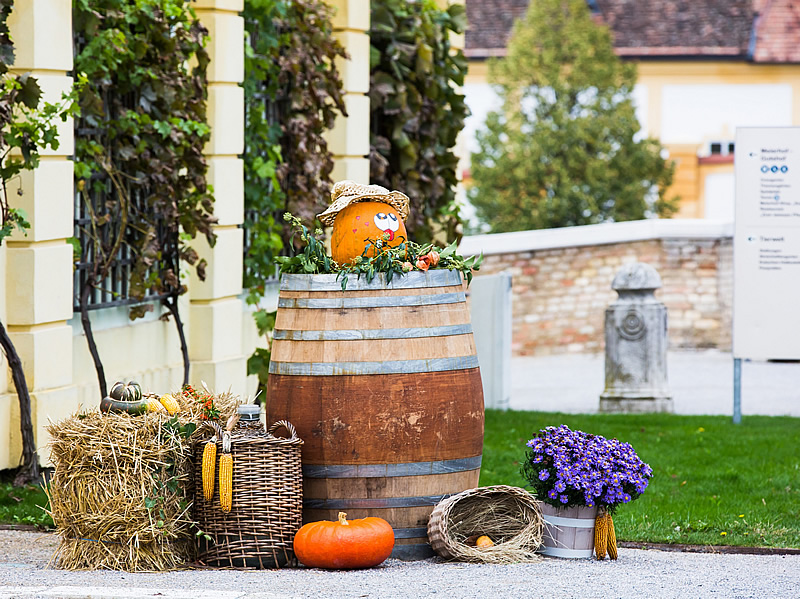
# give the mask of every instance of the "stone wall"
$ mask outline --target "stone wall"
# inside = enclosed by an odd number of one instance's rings
[[[606,306],[617,297],[610,287],[613,277],[623,264],[636,261],[648,263],[660,273],[664,285],[655,294],[668,308],[669,343],[671,348],[708,348],[731,349],[732,262],[732,224],[683,219],[642,221],[536,231],[465,237],[459,250],[464,256],[484,252],[483,266],[476,276],[508,271],[512,276],[513,335],[512,346],[515,355],[543,355],[568,352],[600,352],[604,346],[604,315]]]

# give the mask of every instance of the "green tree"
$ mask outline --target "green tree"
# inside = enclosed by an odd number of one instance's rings
[[[656,215],[667,217],[675,211],[675,201],[664,198],[672,179],[674,166],[663,158],[659,141],[641,136],[631,95],[637,77],[635,65],[622,62],[615,56],[609,30],[592,21],[585,0],[533,0],[524,19],[516,22],[505,59],[491,62],[489,78],[504,103],[501,110],[488,114],[485,128],[478,133],[479,151],[472,155],[473,186],[468,195],[480,218],[495,232],[558,227],[640,219]]]

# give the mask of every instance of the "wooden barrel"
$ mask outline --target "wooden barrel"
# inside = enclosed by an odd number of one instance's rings
[[[484,410],[481,380],[461,275],[456,271],[411,272],[388,283],[380,274],[370,284],[351,276],[344,292],[336,275],[283,275],[275,327],[266,402],[267,421],[291,420],[303,441],[304,521],[336,520],[339,511],[347,512],[348,518],[383,517],[393,526],[396,539],[394,557],[418,560],[433,554],[427,541],[426,524],[434,506],[445,497],[477,486],[482,454]]]
[[[540,501],[545,527],[542,541],[543,545],[540,551],[545,555],[566,558],[591,558],[593,554],[595,521],[597,514],[597,508],[577,507],[560,509]]]

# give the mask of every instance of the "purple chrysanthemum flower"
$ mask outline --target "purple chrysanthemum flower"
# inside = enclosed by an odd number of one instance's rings
[[[630,444],[570,429],[565,425],[544,428],[525,444],[530,448],[523,471],[537,494],[555,505],[604,505],[608,507],[634,500],[645,490],[653,468],[640,460]]]

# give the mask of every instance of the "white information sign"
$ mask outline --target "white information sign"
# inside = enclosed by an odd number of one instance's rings
[[[734,252],[733,352],[733,358],[766,359],[800,359],[800,127],[737,128],[735,147],[735,172],[736,186]]]

